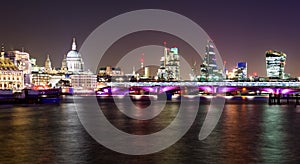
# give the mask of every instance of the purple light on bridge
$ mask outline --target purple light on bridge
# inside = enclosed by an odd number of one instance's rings
[[[205,91],[206,92],[212,93],[212,91],[213,91],[211,87],[207,86],[202,86],[204,87],[200,87],[200,89]]]
[[[289,89],[284,89],[280,92],[283,94],[287,94],[291,92],[293,90]]]
[[[237,88],[231,87],[222,87],[221,92],[221,93],[225,93],[235,90]]]
[[[120,88],[113,87],[112,89],[111,87],[111,92],[114,93],[118,91],[119,89]]]
[[[143,87],[143,89],[149,91],[150,92],[154,92],[156,90],[152,87]]]
[[[264,88],[263,90],[268,93],[273,94],[276,92],[271,88]]]
[[[177,87],[172,86],[169,86],[165,87],[161,90],[164,92],[172,90],[176,88]]]

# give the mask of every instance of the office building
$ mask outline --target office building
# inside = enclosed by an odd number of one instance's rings
[[[286,60],[286,56],[287,57],[285,53],[277,51],[269,50],[270,51],[266,51],[266,65],[267,77],[270,79],[283,79],[285,74],[284,72]]]
[[[160,67],[157,74],[159,80],[172,81],[179,81],[180,79],[180,57],[178,51],[179,51],[177,47],[169,48],[165,47],[164,50],[164,55],[165,56],[161,57],[160,63]]]
[[[237,76],[238,80],[245,80],[247,77],[247,62],[238,62],[237,65],[236,78]]]
[[[213,42],[212,41],[208,41],[207,45],[205,48],[205,55],[203,63],[200,67],[200,81],[221,81],[223,77],[222,74],[222,70],[220,70],[217,64],[217,62],[215,50],[215,46]]]

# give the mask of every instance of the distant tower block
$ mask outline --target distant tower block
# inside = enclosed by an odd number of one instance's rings
[[[150,67],[146,66],[145,68],[144,66],[145,71],[145,75],[143,75],[147,78],[149,78],[151,76]]]

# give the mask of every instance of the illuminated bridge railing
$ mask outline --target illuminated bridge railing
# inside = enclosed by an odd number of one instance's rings
[[[146,86],[222,86],[241,87],[300,87],[300,82],[109,82],[105,85],[114,87],[114,86],[122,87],[141,86],[139,87]]]

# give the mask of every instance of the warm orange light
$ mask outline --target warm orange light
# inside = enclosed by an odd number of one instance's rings
[[[48,86],[38,85],[39,86],[35,86],[34,85],[33,90],[45,90],[50,88]]]
[[[246,91],[247,89],[246,88],[242,88],[242,91]]]

